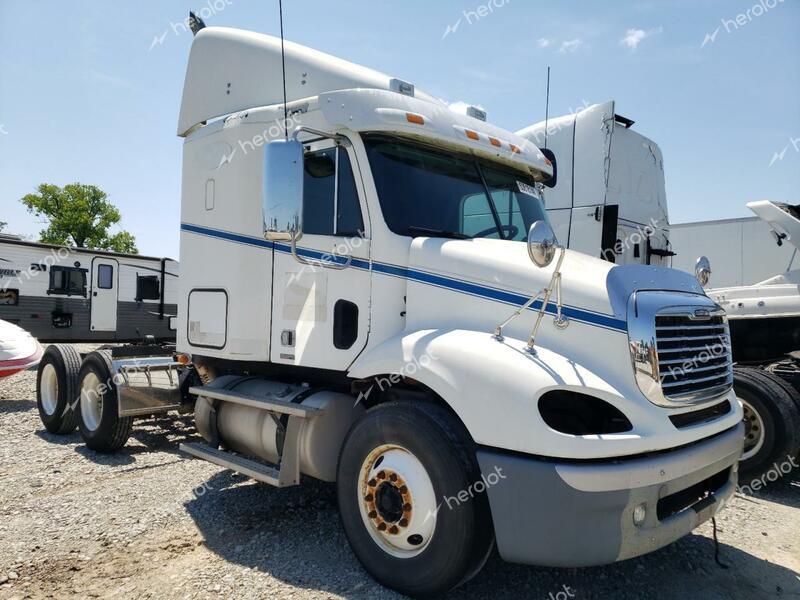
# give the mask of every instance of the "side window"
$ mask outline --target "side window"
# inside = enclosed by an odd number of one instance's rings
[[[160,300],[160,289],[159,278],[156,276],[149,276],[137,275],[136,286],[136,301],[149,300]]]
[[[488,230],[492,232],[480,237],[495,238],[499,238],[494,218],[487,198],[484,192],[470,195],[465,197],[462,203],[461,228],[461,233],[474,237],[479,233]]]
[[[86,270],[78,268],[54,266],[50,270],[50,281],[48,294],[73,296],[71,295],[86,296]]]
[[[97,285],[99,289],[113,289],[113,275],[114,271],[113,266],[104,264],[98,266],[98,273],[97,271],[98,278]]]
[[[305,154],[304,168],[303,232],[309,234],[347,236],[352,237],[359,235],[363,230],[363,221],[352,169],[347,151],[340,147],[336,147]]]

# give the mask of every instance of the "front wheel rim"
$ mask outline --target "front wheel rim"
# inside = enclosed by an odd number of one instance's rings
[[[59,389],[57,373],[53,365],[49,363],[43,367],[42,372],[39,391],[42,408],[46,415],[51,416],[55,414],[57,407]]]
[[[82,420],[86,428],[91,431],[96,430],[99,426],[102,417],[103,403],[103,396],[99,377],[95,374],[90,372],[85,375],[81,383],[80,403]]]
[[[744,416],[743,421],[745,425],[745,436],[744,449],[741,460],[746,460],[751,458],[757,454],[764,445],[766,434],[763,420],[758,412],[745,400],[739,398],[740,403],[742,404]]]
[[[371,452],[362,464],[357,492],[362,521],[374,542],[385,552],[397,558],[407,559],[421,554],[429,545],[436,529],[438,510],[434,488],[428,472],[416,456],[405,448],[393,445],[382,445]]]

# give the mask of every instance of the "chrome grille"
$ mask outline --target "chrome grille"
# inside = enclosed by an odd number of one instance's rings
[[[694,401],[713,397],[723,394],[731,387],[733,380],[729,330],[725,317],[718,314],[699,317],[683,314],[670,314],[655,316],[656,342],[659,375],[664,397],[674,401]]]

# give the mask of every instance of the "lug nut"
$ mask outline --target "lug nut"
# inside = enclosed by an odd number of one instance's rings
[[[399,522],[399,524],[401,527],[405,527],[408,525],[408,521],[406,518],[402,518]]]
[[[405,511],[409,511],[412,509],[412,505],[409,503],[405,503],[403,506],[403,510]]]
[[[374,497],[373,496],[371,493],[365,496],[364,500],[368,502],[372,502]]]
[[[377,479],[381,479],[379,480],[385,479],[386,475],[384,471],[380,471],[377,475]]]
[[[396,474],[394,473],[393,473],[389,475],[389,480],[393,482],[396,482],[397,480],[398,479]]]
[[[408,491],[408,489],[406,485],[402,485],[399,489],[400,492],[404,494]]]
[[[373,478],[368,482],[368,486],[370,487],[374,487],[377,485],[377,481]]]
[[[368,513],[368,517],[372,519],[376,518],[377,516],[377,512],[373,510]]]
[[[392,534],[396,534],[400,531],[399,530],[397,526],[393,526],[389,529],[389,533]]]
[[[385,531],[387,527],[385,523],[381,522],[377,527],[379,531]]]

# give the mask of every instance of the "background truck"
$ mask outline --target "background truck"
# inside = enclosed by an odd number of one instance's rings
[[[639,264],[670,266],[672,253],[669,238],[669,225],[662,154],[656,143],[632,129],[634,121],[616,114],[614,100],[592,105],[572,113],[535,124],[516,132],[538,147],[546,147],[556,155],[558,167],[557,180],[554,187],[544,191],[546,207],[558,239],[569,248],[619,264]]]
[[[75,401],[82,434],[91,447],[108,452],[122,445],[130,431],[129,402],[139,402],[141,413],[194,404],[196,426],[206,441],[181,445],[186,453],[281,488],[310,477],[336,483],[343,527],[356,556],[378,582],[411,596],[438,596],[475,576],[495,544],[505,561],[550,566],[590,566],[627,559],[667,545],[713,516],[734,492],[743,437],[742,411],[733,394],[729,348],[703,359],[704,349],[728,333],[723,313],[690,274],[639,265],[620,266],[558,246],[541,199],[542,183],[551,179],[555,165],[527,140],[474,117],[458,114],[408,82],[290,43],[272,37],[235,29],[204,28],[195,36],[186,75],[177,134],[184,137],[177,351],[171,356],[114,357],[101,352],[88,355],[64,394]]]
[[[707,289],[707,294],[727,311],[728,316],[735,368],[736,394],[744,408],[746,436],[741,466],[744,475],[757,474],[793,460],[800,450],[800,268],[791,269],[791,260],[788,270],[753,285]],[[793,247],[793,260],[800,249],[800,204],[795,206],[767,201],[759,201],[746,204],[771,229],[773,240],[782,246]]]

